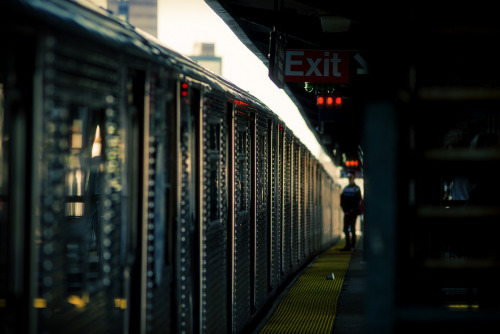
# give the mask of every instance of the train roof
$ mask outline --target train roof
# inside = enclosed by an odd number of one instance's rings
[[[118,18],[108,11],[86,0],[76,0],[72,1],[64,0],[5,0],[0,6],[9,6],[15,11],[22,15],[15,15],[16,23],[20,25],[26,24],[26,20],[30,20],[31,24],[38,24],[64,31],[68,31],[87,39],[96,40],[105,44],[112,48],[123,50],[133,55],[150,59],[177,69],[182,73],[194,79],[201,79],[208,82],[211,87],[232,96],[265,112],[272,112],[264,103],[249,93],[243,90],[226,79],[204,68],[189,58],[167,47],[154,37]]]

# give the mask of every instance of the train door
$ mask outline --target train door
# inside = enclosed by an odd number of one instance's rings
[[[268,199],[269,193],[268,188],[269,176],[268,172],[269,156],[268,142],[269,138],[267,117],[261,113],[257,113],[255,139],[255,160],[254,164],[255,172],[255,219],[253,235],[252,234],[254,249],[254,266],[252,276],[254,280],[253,284],[254,292],[252,295],[254,299],[252,305],[258,310],[267,299],[268,287],[268,246],[268,216]]]
[[[241,332],[246,324],[250,321],[251,307],[251,281],[250,274],[252,266],[250,253],[252,248],[250,243],[251,227],[251,202],[252,196],[251,192],[252,180],[251,173],[252,121],[252,114],[248,106],[239,101],[235,101],[234,142],[234,240],[233,248],[234,258],[233,268],[234,276],[233,302],[232,309],[232,322],[233,332]]]
[[[268,236],[267,240],[268,248],[268,290],[271,291],[278,286],[280,278],[281,256],[281,232],[282,234],[281,217],[282,212],[281,209],[281,161],[281,147],[279,125],[274,119],[269,119],[269,133],[270,135],[268,149],[269,162],[268,167],[269,171],[268,196]]]
[[[128,306],[125,294],[124,270],[125,266],[126,224],[127,181],[125,176],[127,165],[125,141],[127,119],[121,106],[121,73],[119,59],[82,42],[77,45],[70,41],[50,36],[46,36],[39,41],[35,90],[34,121],[33,156],[38,162],[34,167],[31,188],[25,188],[32,193],[33,207],[30,213],[33,217],[31,228],[34,232],[34,248],[32,254],[35,264],[30,277],[34,297],[33,306],[37,311],[37,330],[41,332],[67,332],[69,327],[74,333],[119,333],[126,330],[125,313]]]

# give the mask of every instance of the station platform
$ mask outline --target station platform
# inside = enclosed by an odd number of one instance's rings
[[[360,239],[354,251],[341,251],[345,244],[345,240],[343,240],[320,255],[296,277],[277,299],[270,311],[253,333],[309,333],[360,334],[364,332],[364,307],[366,280],[366,264],[363,260],[363,243]]]

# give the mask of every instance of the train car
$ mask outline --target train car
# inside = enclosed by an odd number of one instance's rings
[[[269,302],[301,267],[340,238],[339,186],[281,119],[259,100],[98,7],[82,1],[7,1],[0,3],[0,22],[3,38],[0,60],[0,320],[1,333],[238,333],[247,330]]]

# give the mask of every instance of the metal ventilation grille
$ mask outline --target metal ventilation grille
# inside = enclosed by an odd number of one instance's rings
[[[210,333],[222,333],[227,332],[227,271],[227,198],[228,194],[227,179],[227,120],[226,101],[222,98],[208,93],[204,99],[203,130],[203,221],[202,260],[203,265],[202,294],[202,314],[203,332]]]

